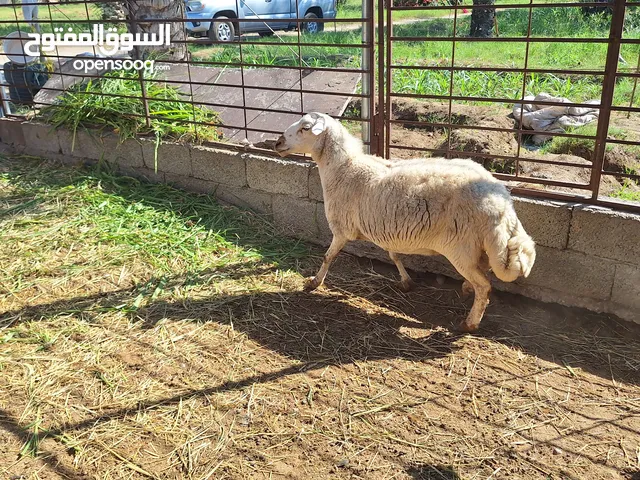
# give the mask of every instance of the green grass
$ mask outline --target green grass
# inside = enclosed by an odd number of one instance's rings
[[[592,152],[594,148],[597,125],[594,123],[587,125],[567,130],[570,133],[592,137],[593,139],[564,137],[555,137],[541,148],[541,153],[566,154]],[[618,140],[639,141],[638,135],[623,128],[610,126],[608,130],[608,138]],[[624,150],[628,152],[637,155],[640,159],[640,147],[624,145]],[[609,152],[613,149],[615,144],[607,144],[606,148]],[[631,174],[636,172],[627,172]]]
[[[620,199],[632,202],[640,202],[640,191],[634,183],[630,179],[625,179],[624,183],[620,189],[609,196]]]
[[[105,127],[118,132],[121,140],[142,135],[153,135],[158,138],[192,142],[215,141],[221,138],[218,128],[211,124],[219,124],[220,120],[217,113],[209,109],[184,103],[187,96],[174,87],[149,77],[145,83],[147,102],[151,118],[149,126],[146,124],[141,85],[137,72],[121,71],[107,73],[104,78],[73,87],[56,99],[54,104],[43,109],[41,114],[47,122],[56,127],[64,126],[76,132],[78,128]],[[192,122],[203,123],[195,129]]]
[[[54,27],[73,28],[75,32],[84,31],[90,31],[90,22],[95,22],[100,20],[100,13],[94,5],[87,3],[86,5],[82,4],[74,4],[68,5],[62,4],[40,5],[38,15],[43,34],[44,33],[51,33]],[[0,23],[0,36],[5,36],[14,31],[19,30],[27,32],[31,32],[31,28],[24,22],[20,6],[13,7],[8,5],[6,6],[0,6],[0,21],[12,22],[10,23]],[[81,20],[86,18],[88,23],[82,24],[69,22],[69,20]],[[54,21],[53,25],[49,22]]]
[[[155,297],[164,289],[177,288],[170,279],[180,275],[184,280],[180,288],[214,279],[222,280],[236,268],[238,273],[261,265],[281,269],[309,252],[306,248],[277,234],[270,224],[260,216],[233,208],[221,206],[208,196],[186,193],[167,186],[142,183],[132,178],[115,176],[106,166],[84,169],[63,167],[40,159],[0,156],[0,228],[3,232],[3,247],[0,252],[0,263],[6,267],[0,273],[0,302],[29,295],[34,284],[65,284],[70,294],[75,281],[86,282],[86,274],[96,269],[102,273],[92,280],[100,282],[113,273],[116,282],[120,274],[129,278],[139,291],[134,302],[120,308],[138,308],[145,299]]]

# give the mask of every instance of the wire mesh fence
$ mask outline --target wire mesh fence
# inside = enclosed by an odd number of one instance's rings
[[[637,3],[616,0],[604,2],[503,1],[448,5],[401,0],[385,11],[389,33],[386,55],[386,156],[415,156],[422,152],[450,157],[471,157],[481,162],[499,178],[510,183],[515,191],[543,197],[603,204],[620,208],[634,208],[638,200],[639,160],[638,101],[637,94],[639,32]],[[429,11],[428,21],[405,23],[394,21],[394,14],[409,14],[414,18],[421,12]]]
[[[445,1],[395,0],[390,4],[368,0],[252,0],[164,2],[130,1],[39,3],[37,21],[28,17],[35,0],[0,4],[0,39],[14,48],[38,32],[38,53],[30,57],[5,54],[0,82],[5,116],[40,117],[55,125],[77,128],[106,127],[122,136],[147,135],[177,140],[222,143],[244,149],[268,149],[283,129],[306,112],[322,111],[342,120],[353,134],[361,136],[372,153],[401,159],[422,156],[466,157],[481,162],[518,193],[640,210],[640,94],[636,88],[640,72],[640,3],[621,0],[579,2],[508,0]],[[157,42],[167,32],[159,45],[129,45],[154,35]]]

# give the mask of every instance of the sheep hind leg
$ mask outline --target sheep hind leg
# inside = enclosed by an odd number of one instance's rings
[[[458,262],[452,262],[457,271],[461,274],[472,287],[475,293],[473,306],[467,317],[459,326],[459,330],[466,332],[473,332],[477,330],[482,319],[487,305],[489,302],[489,296],[491,289],[491,285],[486,272],[481,269],[479,265],[475,264],[466,264]]]
[[[322,265],[315,277],[310,277],[305,280],[304,291],[312,291],[322,285],[327,274],[329,267],[342,248],[346,245],[347,241],[345,238],[336,236],[334,235],[330,246],[325,254]]]
[[[398,255],[394,252],[388,252],[391,259],[397,267],[401,277],[401,281],[399,283],[399,288],[404,292],[408,292],[412,290],[416,285],[410,277],[400,259]]]

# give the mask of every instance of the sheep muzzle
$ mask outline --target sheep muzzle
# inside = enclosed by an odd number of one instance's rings
[[[286,141],[284,136],[280,136],[280,137],[277,141],[274,146],[274,150],[280,154],[282,154],[288,150],[289,149],[285,147]]]

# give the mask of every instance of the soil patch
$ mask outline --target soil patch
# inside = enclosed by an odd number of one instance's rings
[[[567,144],[567,151],[555,153],[542,153],[519,147],[514,132],[482,130],[482,127],[513,129],[515,124],[508,111],[502,108],[464,105],[452,105],[450,112],[448,104],[407,99],[396,99],[392,109],[393,119],[401,122],[392,124],[391,141],[392,157],[404,159],[422,156],[442,156],[450,149],[458,156],[472,158],[490,170],[499,173],[514,174],[569,183],[589,184],[591,175],[590,170],[593,147],[586,143]],[[619,173],[632,173],[640,170],[639,149],[615,145],[607,149],[604,170]],[[621,177],[603,175],[600,192],[606,196],[618,191],[625,180]],[[632,120],[622,116],[613,116],[612,125],[630,131],[640,140],[640,128]],[[519,186],[540,189],[551,188],[558,191],[577,193],[585,190],[572,188],[550,187],[522,182],[513,182]],[[584,166],[583,169],[549,163],[536,163],[525,159],[547,162],[561,162]],[[490,156],[515,156],[519,154],[521,158],[518,162],[510,159],[494,159]],[[627,189],[640,190],[639,185],[626,181]],[[455,125],[474,126],[481,129],[455,128]],[[449,117],[453,128],[448,131]],[[421,121],[432,125],[419,125]],[[421,152],[423,148],[429,151]]]

